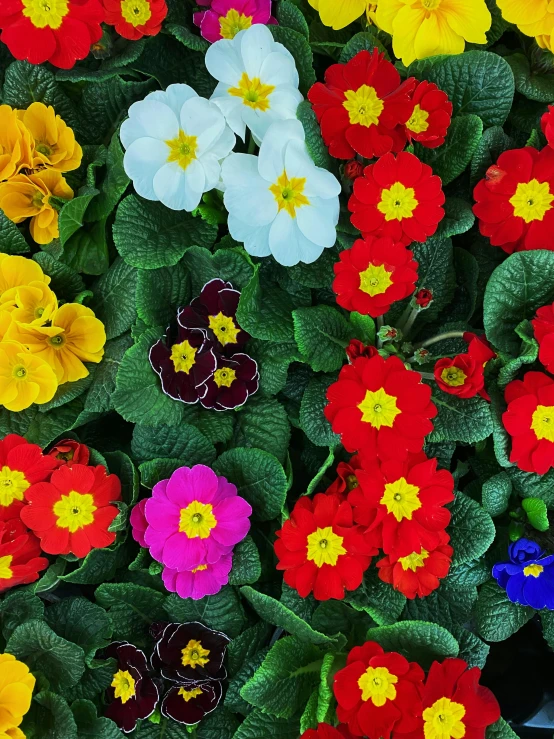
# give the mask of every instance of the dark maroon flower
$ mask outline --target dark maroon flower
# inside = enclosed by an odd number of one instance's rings
[[[191,725],[198,723],[202,718],[213,711],[217,707],[222,696],[222,687],[220,682],[211,682],[207,683],[198,683],[175,686],[166,693],[162,701],[161,710],[162,715],[182,724]]]
[[[259,376],[257,363],[245,353],[237,353],[229,357],[218,355],[217,360],[217,370],[208,378],[203,386],[198,388],[198,392],[201,404],[206,408],[222,411],[236,408],[244,404],[249,396],[255,393],[259,386]]]
[[[128,642],[114,642],[104,650],[104,658],[113,658],[117,661],[117,665],[112,682],[106,693],[106,698],[109,704],[105,711],[105,715],[114,721],[125,734],[134,730],[138,720],[148,718],[154,711],[159,701],[159,692],[155,682],[149,676],[149,667],[145,654],[140,650]]]
[[[423,288],[416,293],[415,297],[415,301],[418,306],[423,309],[427,308],[433,300],[433,295],[431,291],[427,289]]]
[[[345,165],[344,170],[344,176],[353,181],[358,177],[363,175],[364,165],[360,162],[354,159],[352,159]]]
[[[197,328],[191,329],[178,326],[175,332],[169,327],[165,336],[152,346],[150,353],[150,362],[153,369],[160,377],[164,393],[176,400],[190,404],[197,403],[199,396],[198,388],[213,374],[217,364],[211,341],[207,340],[204,332]]]
[[[153,668],[166,679],[179,683],[194,683],[210,680],[220,680],[226,678],[226,671],[223,663],[227,646],[230,640],[225,634],[212,630],[197,621],[182,624],[174,623],[167,624],[159,636],[151,658]]]
[[[361,341],[357,339],[352,339],[346,349],[346,353],[351,364],[358,357],[362,357],[370,358],[378,354],[378,350],[373,345],[366,345]]]
[[[57,443],[47,454],[53,457],[58,461],[60,465],[66,465],[70,467],[74,464],[80,464],[87,465],[90,457],[90,453],[87,446],[71,439],[66,439]]]

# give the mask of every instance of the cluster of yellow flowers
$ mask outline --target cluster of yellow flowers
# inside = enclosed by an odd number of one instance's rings
[[[25,739],[25,734],[18,728],[22,722],[24,716],[29,710],[36,681],[35,677],[31,674],[27,665],[17,660],[11,653],[0,654],[0,737],[6,737],[10,739]]]
[[[43,404],[51,400],[59,385],[86,377],[89,373],[83,362],[100,362],[103,356],[106,337],[104,326],[91,309],[78,303],[67,303],[59,306],[57,297],[49,287],[50,277],[44,274],[39,264],[25,257],[0,254],[0,404],[11,411],[21,411],[34,403]]]
[[[59,236],[58,225],[58,213],[51,202],[51,196],[66,200],[72,199],[74,194],[62,174],[80,167],[82,156],[81,146],[76,142],[73,130],[57,115],[52,107],[36,101],[26,110],[16,110],[7,105],[0,105],[0,208],[11,221],[19,223],[31,217],[30,227],[31,237],[39,244],[47,244]]]

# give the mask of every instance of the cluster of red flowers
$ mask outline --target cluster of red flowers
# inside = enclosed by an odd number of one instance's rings
[[[466,399],[479,395],[485,399],[491,400],[485,388],[484,370],[488,361],[496,356],[485,337],[467,332],[463,334],[463,338],[468,344],[468,351],[457,355],[452,358],[442,358],[437,361],[434,368],[434,377],[440,389],[445,392]]]

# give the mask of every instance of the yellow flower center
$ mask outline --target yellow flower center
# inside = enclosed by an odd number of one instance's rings
[[[128,671],[120,670],[113,675],[113,679],[111,685],[114,689],[114,694],[115,698],[119,698],[123,704],[136,695],[135,684],[135,680]]]
[[[532,564],[525,567],[523,571],[524,575],[527,577],[531,576],[535,578],[538,578],[545,568],[541,565],[537,564]]]
[[[37,152],[38,152],[48,157],[50,157],[52,153],[52,149],[48,144],[40,142],[37,142],[35,147]]]
[[[189,702],[192,699],[202,694],[202,690],[199,688],[195,688],[188,690],[182,686],[178,691],[178,695],[182,696],[185,702]]]
[[[246,72],[243,73],[237,87],[232,87],[228,89],[228,93],[233,96],[242,98],[243,104],[255,110],[259,110],[265,112],[271,108],[269,97],[276,87],[262,83],[260,79],[256,77],[250,79]]]
[[[418,205],[418,201],[415,197],[415,192],[413,188],[407,188],[401,182],[396,182],[388,189],[382,190],[381,199],[377,206],[378,210],[385,215],[385,221],[397,220],[400,221],[406,218],[411,218],[414,210]]]
[[[288,178],[286,171],[284,171],[278,179],[269,189],[274,196],[277,202],[279,211],[286,210],[292,218],[296,218],[296,209],[310,204],[309,199],[303,194],[306,182],[306,178]]]
[[[402,477],[392,483],[385,484],[385,491],[380,501],[380,503],[386,506],[388,513],[393,515],[399,523],[402,519],[412,520],[412,514],[422,506],[419,497],[420,488],[407,482],[406,478]]]
[[[554,196],[550,191],[548,182],[539,183],[535,178],[527,183],[519,183],[515,193],[509,200],[514,209],[514,216],[521,217],[527,223],[537,220],[542,221],[545,215],[552,207],[552,203]]]
[[[121,0],[121,12],[124,19],[134,27],[144,25],[150,19],[152,14],[149,0]]]
[[[63,19],[69,11],[69,0],[22,0],[23,8],[23,16],[29,18],[34,27],[42,29],[48,27],[56,30],[62,25]]]
[[[68,495],[62,495],[60,500],[56,502],[53,508],[54,515],[58,518],[56,524],[59,528],[64,528],[69,529],[70,533],[74,533],[78,530],[94,522],[94,513],[97,509],[94,503],[94,497],[90,494],[81,494],[75,491],[70,491]]]
[[[345,477],[345,479],[347,490],[350,491],[358,487],[359,483],[355,474],[351,474]]]
[[[388,288],[393,284],[391,277],[392,273],[387,270],[384,265],[378,265],[370,264],[367,269],[360,273],[360,290],[368,294],[372,297],[376,295],[385,293]]]
[[[171,358],[176,372],[183,372],[188,374],[195,363],[196,348],[192,347],[188,340],[184,340],[182,343],[173,345],[170,359]]]
[[[462,369],[455,367],[448,367],[444,368],[441,374],[441,378],[444,383],[451,387],[459,387],[464,385],[467,376]]]
[[[531,428],[535,433],[538,440],[546,439],[551,442],[554,442],[554,406],[548,406],[538,405],[532,417]]]
[[[236,378],[236,372],[234,369],[225,367],[217,370],[214,373],[213,378],[218,388],[223,387],[231,387]]]
[[[27,376],[27,369],[22,365],[16,365],[12,371],[12,375],[15,379],[19,381],[26,380]]]
[[[414,552],[411,554],[403,557],[399,557],[398,561],[401,565],[404,571],[410,570],[415,572],[418,569],[424,566],[425,561],[429,556],[429,552],[422,548],[420,553]]]
[[[180,511],[179,531],[186,533],[189,538],[198,538],[205,539],[209,537],[212,529],[217,525],[217,521],[213,513],[213,506],[210,504],[204,504],[196,500]]]
[[[425,739],[462,739],[465,735],[466,731],[465,726],[461,719],[465,716],[466,710],[464,705],[455,702],[445,697],[438,699],[431,707],[424,710],[423,714]]]
[[[376,707],[383,707],[388,700],[394,700],[397,694],[395,685],[398,681],[398,677],[390,672],[386,667],[368,667],[364,674],[362,674],[358,680],[358,686],[362,692],[362,700],[365,701],[371,700]]]
[[[200,641],[191,639],[186,646],[186,647],[182,649],[182,665],[192,667],[192,669],[196,669],[197,665],[204,666],[210,661],[208,657],[210,650],[204,649]]]
[[[365,84],[356,90],[348,90],[344,92],[346,100],[343,103],[343,107],[348,111],[350,124],[358,124],[365,127],[369,127],[378,123],[381,114],[384,108],[384,102],[378,96],[374,88]]]
[[[326,527],[324,528],[318,528],[307,537],[307,559],[314,562],[317,567],[319,568],[326,564],[334,567],[337,563],[338,557],[347,553],[343,545],[343,538],[333,532],[332,527]]]
[[[167,160],[169,162],[177,162],[180,167],[184,170],[196,159],[197,141],[197,137],[192,135],[188,135],[180,128],[178,136],[174,139],[164,141],[169,149]]]
[[[429,127],[428,119],[429,113],[421,108],[417,103],[410,118],[406,124],[406,127],[412,132],[418,134],[426,131]]]
[[[65,342],[64,336],[60,334],[50,337],[49,342],[55,349],[59,349]]]
[[[31,200],[31,204],[35,209],[39,210],[43,208],[45,197],[41,191],[37,190],[33,193]]]
[[[236,325],[232,317],[226,316],[221,312],[216,315],[209,316],[209,328],[213,331],[220,343],[224,346],[228,344],[236,344],[238,335],[241,330]]]
[[[220,33],[223,39],[233,39],[240,31],[248,29],[252,24],[252,16],[248,16],[238,12],[235,8],[229,10],[226,16],[221,16],[219,20],[220,24]]]
[[[14,500],[22,501],[24,498],[24,493],[30,486],[23,472],[11,469],[4,465],[0,471],[0,506],[4,507],[12,504]]]
[[[207,570],[208,566],[205,564],[201,565],[198,566],[191,571],[193,574],[198,572]]]
[[[0,557],[0,580],[8,580],[12,579],[13,575],[12,570],[10,566],[13,558],[11,555]]]
[[[401,412],[396,403],[396,397],[387,394],[383,388],[380,388],[376,391],[367,391],[364,400],[358,405],[358,409],[362,412],[362,421],[370,424],[379,430],[382,426],[392,427],[396,416]]]

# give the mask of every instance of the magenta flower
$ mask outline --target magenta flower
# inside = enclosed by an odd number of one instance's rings
[[[130,515],[130,522],[132,529],[132,533],[133,539],[142,547],[147,547],[145,540],[144,535],[148,525],[144,511],[146,503],[146,498],[134,506]]]
[[[215,595],[227,584],[232,566],[232,553],[226,553],[215,563],[201,565],[193,570],[181,572],[165,567],[162,573],[162,579],[166,588],[170,592],[175,592],[182,598],[190,598],[198,600],[210,595]]]
[[[252,513],[252,508],[244,499],[237,495],[237,488],[223,477],[218,477],[213,470],[203,465],[191,467],[182,467],[176,470],[169,480],[162,480],[153,487],[152,498],[147,500],[144,512],[148,523],[144,538],[152,557],[170,569],[181,572],[193,570],[204,564],[214,564],[223,556],[230,553],[235,545],[246,536],[250,528],[249,517]]]
[[[271,17],[271,0],[196,0],[199,6],[208,6],[207,10],[194,13],[194,23],[200,27],[201,35],[211,43],[224,39],[233,39],[240,31],[248,29],[252,24],[261,24],[276,23],[275,19]]]

